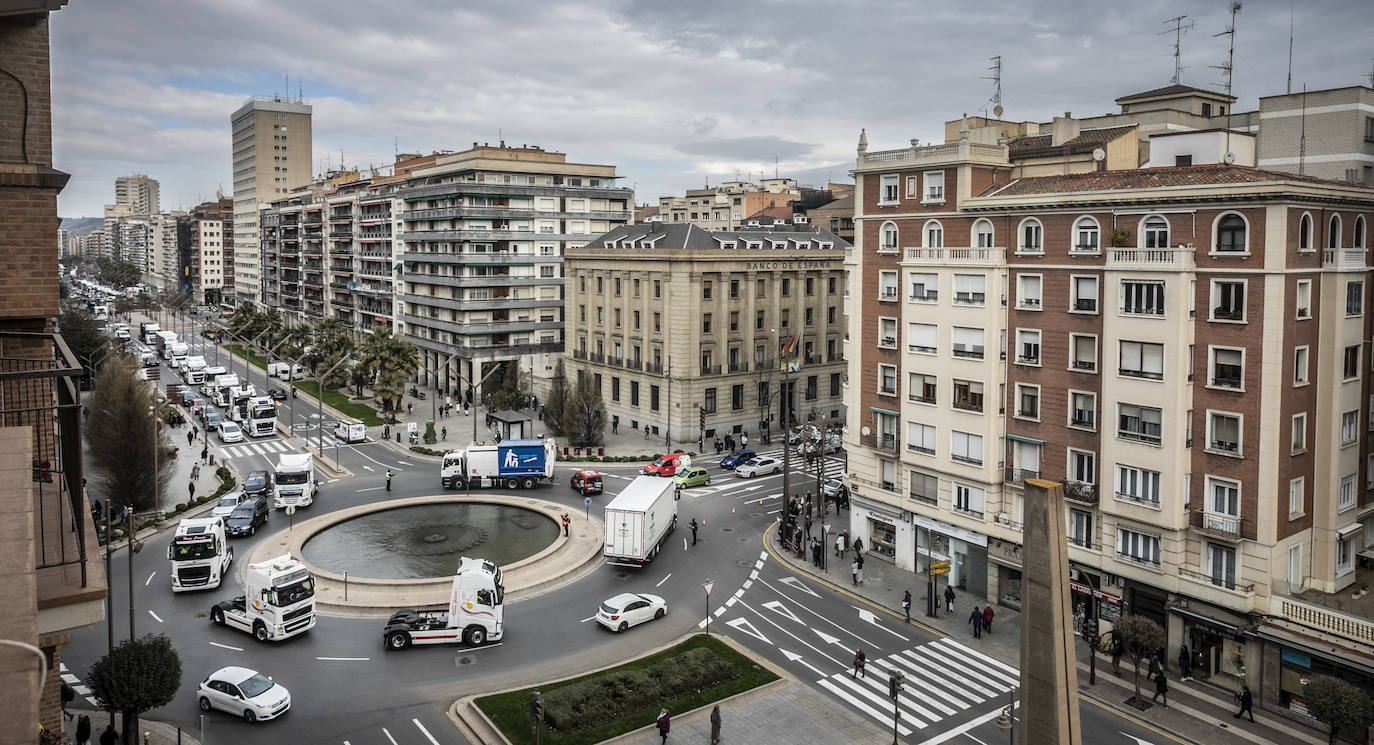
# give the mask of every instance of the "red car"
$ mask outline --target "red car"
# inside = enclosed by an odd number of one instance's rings
[[[656,475],[666,477],[672,477],[681,472],[685,472],[690,465],[690,457],[683,453],[672,453],[664,456],[642,469],[643,475]]]
[[[570,480],[570,486],[574,489],[578,491],[584,496],[603,493],[603,478],[601,474],[595,471],[587,470],[575,472]]]

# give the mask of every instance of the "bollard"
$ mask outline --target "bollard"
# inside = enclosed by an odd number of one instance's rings
[[[150,741],[150,731],[144,731],[143,736],[143,745],[149,745]]]
[[[348,573],[346,570],[343,572],[344,590],[344,600],[347,601],[348,599]]]

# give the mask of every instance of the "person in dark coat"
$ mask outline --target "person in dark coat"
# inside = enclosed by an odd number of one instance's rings
[[[109,724],[102,733],[99,740],[99,745],[117,745],[121,741],[117,732],[116,732],[113,724]]]
[[[89,745],[91,733],[91,723],[88,715],[81,715],[77,720],[77,724],[75,736],[76,745]]]
[[[901,604],[905,614],[906,621],[909,622],[910,620],[911,594],[909,590],[906,590],[903,597]]]
[[[858,648],[853,665],[853,670],[850,677],[857,677],[861,676],[866,677],[865,665],[866,663],[866,656],[862,648]]]
[[[1180,671],[1180,680],[1185,681],[1192,680],[1191,669],[1191,655],[1188,646],[1184,645],[1180,648],[1178,660]]]
[[[983,624],[983,612],[975,605],[968,622],[972,625],[974,638],[981,638],[981,632]]]
[[[1236,694],[1241,709],[1233,717],[1239,719],[1244,714],[1248,714],[1250,722],[1254,722],[1252,707],[1253,701],[1252,693],[1247,685],[1243,685],[1241,691]]]
[[[665,743],[670,730],[670,717],[666,708],[662,708],[657,718],[656,722],[661,738],[661,742]]]
[[[1112,643],[1111,660],[1114,674],[1121,675],[1120,664],[1123,654],[1123,644],[1118,640],[1114,639]]]
[[[991,606],[987,605],[982,612],[983,622],[983,630],[987,633],[991,634],[991,627],[994,616],[994,612]]]
[[[691,530],[692,536],[692,545],[696,545],[697,543],[698,524],[694,517],[692,519],[689,526]]]
[[[951,614],[954,610],[954,603],[956,596],[955,592],[952,587],[947,586],[944,593],[944,597],[946,602],[946,612]]]
[[[75,700],[76,692],[74,688],[66,682],[62,681],[60,689],[60,694],[61,710],[65,718],[70,720],[74,717],[67,709],[68,704]]]
[[[711,732],[710,741],[711,745],[718,745],[720,741],[721,719],[719,706],[715,705],[712,710],[710,717]]]
[[[1151,700],[1152,704],[1159,696],[1163,696],[1163,706],[1167,709],[1167,692],[1168,688],[1167,683],[1167,679],[1162,671],[1154,675],[1155,689],[1155,693]]]

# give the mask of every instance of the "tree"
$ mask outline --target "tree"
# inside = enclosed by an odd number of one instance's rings
[[[552,434],[559,435],[563,434],[562,418],[570,393],[566,377],[564,361],[560,358],[556,365],[549,393],[544,403],[544,411],[543,420],[547,428]]]
[[[1141,616],[1125,614],[1112,626],[1117,645],[1121,643],[1124,654],[1130,658],[1134,666],[1135,701],[1141,701],[1139,674],[1141,662],[1155,658],[1163,648],[1165,643],[1165,632],[1155,621]]]
[[[66,310],[60,315],[58,323],[63,338],[74,355],[90,375],[98,368],[103,360],[102,352],[108,351],[108,340],[95,320],[83,310]]]
[[[324,358],[319,364],[318,373],[330,372],[322,379],[322,386],[327,390],[336,390],[348,386],[350,379],[350,367],[346,364],[340,364],[344,357],[343,353]]]
[[[129,262],[115,261],[107,257],[98,257],[97,262],[97,271],[103,281],[117,288],[122,288],[137,284],[141,281],[142,272],[137,265]]]
[[[1309,715],[1329,726],[1329,743],[1334,744],[1340,730],[1359,732],[1366,730],[1374,719],[1374,705],[1366,691],[1344,680],[1324,675],[1317,675],[1309,679],[1303,689],[1303,698],[1306,703]]]
[[[335,318],[326,318],[317,323],[310,331],[311,353],[304,358],[311,367],[323,367],[327,369],[341,357],[353,351],[354,343],[347,327]],[[340,387],[347,383],[342,383],[331,387]]]
[[[356,398],[360,399],[363,398],[363,388],[372,383],[372,372],[364,365],[360,363],[351,366],[349,374],[349,384],[356,388]]]
[[[142,713],[171,703],[180,686],[182,670],[181,661],[168,636],[164,634],[149,634],[139,639],[123,641],[109,654],[96,661],[90,669],[86,680],[101,708],[122,712],[123,717],[122,728],[128,742],[137,740],[132,734],[138,732],[138,716]]]
[[[83,429],[89,449],[89,461],[111,504],[130,507],[136,512],[156,510],[162,501],[161,497],[173,470],[175,450],[162,428],[164,421],[160,414],[155,416],[155,400],[149,383],[140,378],[137,365],[131,357],[120,355],[108,359],[97,376],[89,405],[90,413]],[[156,455],[156,475],[152,467]]]
[[[584,447],[604,444],[604,434],[607,423],[607,415],[600,391],[596,385],[594,377],[590,375],[579,375],[576,386],[564,405],[561,421],[563,435],[571,441]]]
[[[404,394],[406,379],[419,369],[418,350],[413,344],[394,337],[387,329],[376,327],[364,342],[362,364],[375,371],[374,392],[382,402],[384,411],[394,412]]]
[[[530,382],[528,374],[520,369],[518,361],[512,360],[503,363],[503,371],[502,378],[498,387],[491,395],[490,402],[499,410],[512,410],[521,408],[525,406],[530,393]]]

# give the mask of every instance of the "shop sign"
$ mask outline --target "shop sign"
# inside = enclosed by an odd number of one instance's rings
[[[913,513],[912,518],[913,524],[969,543],[985,547],[988,545],[988,539],[985,535],[937,520]]]

